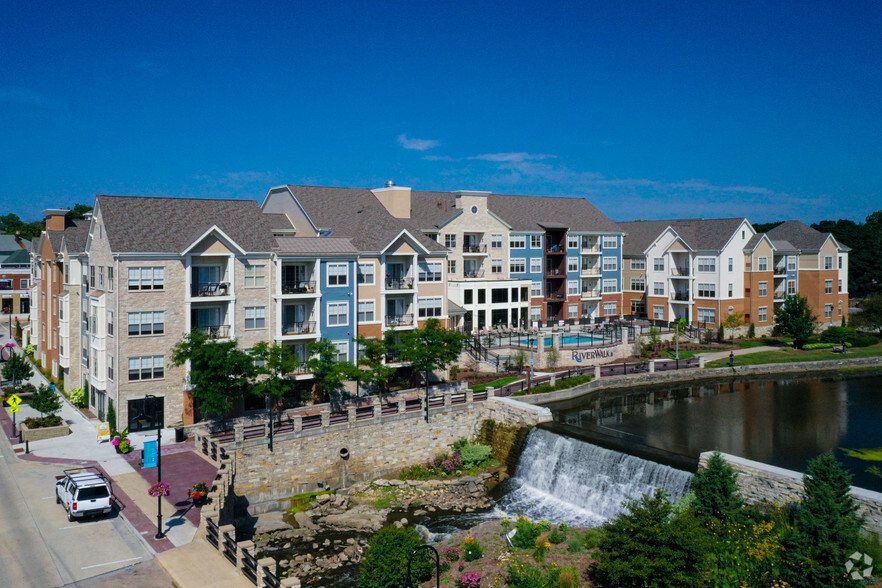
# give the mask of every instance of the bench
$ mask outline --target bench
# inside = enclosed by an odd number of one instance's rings
[[[832,348],[833,353],[846,353],[847,351],[847,345],[837,345]]]

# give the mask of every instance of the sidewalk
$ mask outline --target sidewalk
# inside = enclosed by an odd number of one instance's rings
[[[702,355],[707,363],[718,359],[728,359],[731,352],[736,356],[744,355],[761,352],[774,351],[779,350],[779,347],[763,346],[758,347],[744,348],[736,348],[729,351],[715,352],[709,353],[697,352],[696,355]]]
[[[170,483],[171,496],[158,499],[148,495],[147,490],[157,479],[157,468],[141,468],[141,452],[145,441],[156,439],[156,431],[129,433],[134,449],[130,454],[119,454],[109,441],[97,441],[97,419],[89,419],[62,396],[63,405],[58,414],[70,426],[71,432],[68,436],[31,442],[26,453],[26,444],[18,442],[18,436],[12,436],[12,419],[7,405],[0,412],[0,425],[18,459],[58,464],[60,475],[66,467],[94,466],[103,471],[113,484],[113,493],[121,514],[152,551],[157,554],[157,560],[177,585],[184,588],[204,586],[208,577],[214,586],[248,586],[247,581],[241,576],[201,539],[194,541],[200,521],[199,509],[193,506],[186,492],[197,482],[212,483],[216,474],[216,466],[201,456],[192,442],[175,443],[172,429],[162,429],[162,481]],[[16,417],[17,424],[40,413],[22,403]],[[161,503],[163,539],[156,539],[157,503]],[[34,367],[34,376],[27,381],[35,386],[46,385],[47,379]],[[9,340],[6,325],[0,325],[0,346]],[[16,352],[24,352],[17,346]]]

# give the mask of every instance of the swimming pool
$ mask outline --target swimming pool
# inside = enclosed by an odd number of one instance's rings
[[[604,341],[603,337],[598,337],[586,335],[562,335],[560,338],[560,345],[571,345],[603,343]],[[552,345],[552,336],[545,336],[543,346],[548,347]],[[522,338],[517,341],[523,345],[529,345],[529,338]]]

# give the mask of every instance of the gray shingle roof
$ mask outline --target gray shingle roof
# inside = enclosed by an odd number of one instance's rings
[[[5,256],[1,254],[3,264],[30,264],[30,253],[26,250],[20,249]]]
[[[305,255],[328,256],[356,256],[359,251],[348,238],[338,237],[276,237],[279,249],[277,253],[281,256],[291,255],[296,256]]]
[[[293,229],[294,227],[289,218],[286,214],[276,213],[264,213],[270,226],[274,230]]]
[[[16,240],[14,235],[2,234],[4,235],[0,235],[0,253],[10,253],[14,251],[20,250],[24,247],[26,250],[31,246],[31,242],[23,239],[20,242]]]
[[[86,220],[77,220],[71,222],[69,226],[63,232],[65,244],[69,253],[74,254],[84,253],[89,231],[90,222]]]
[[[762,239],[765,234],[763,233],[756,233],[751,237],[745,245],[744,249],[747,251],[753,251]]]
[[[785,240],[771,239],[772,243],[778,253],[785,253],[796,252],[797,248],[792,244],[790,242]]]
[[[405,229],[427,249],[434,252],[446,252],[445,248],[423,234],[420,225],[411,219],[399,219],[391,215],[370,190],[358,188],[343,188],[292,185],[288,187],[306,211],[309,216],[319,229],[329,229],[333,231],[333,236],[348,237],[360,252],[374,252],[381,251]]]
[[[804,251],[819,251],[826,240],[829,234],[820,232],[797,220],[789,220],[774,228],[768,232],[769,237],[774,240],[784,240],[789,242],[798,249]]]
[[[709,219],[681,219],[654,221],[640,221],[619,223],[628,234],[624,239],[625,244],[624,255],[639,255],[670,225],[691,249],[699,251],[717,251],[722,249],[745,219],[741,218]]]
[[[115,252],[157,252],[180,253],[215,225],[247,252],[270,252],[275,244],[269,222],[256,201],[248,200],[198,199],[184,198],[116,196],[100,195],[96,198],[96,208],[101,210],[111,248]]]
[[[662,220],[653,220],[649,221],[642,221],[622,222],[618,223],[626,233],[623,239],[623,254],[627,256],[642,256],[645,251],[666,228],[671,225],[672,221]]]

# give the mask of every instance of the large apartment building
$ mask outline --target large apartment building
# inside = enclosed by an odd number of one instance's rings
[[[9,315],[29,314],[31,301],[31,267],[29,249],[32,243],[16,235],[0,235],[0,304],[0,314]]]

